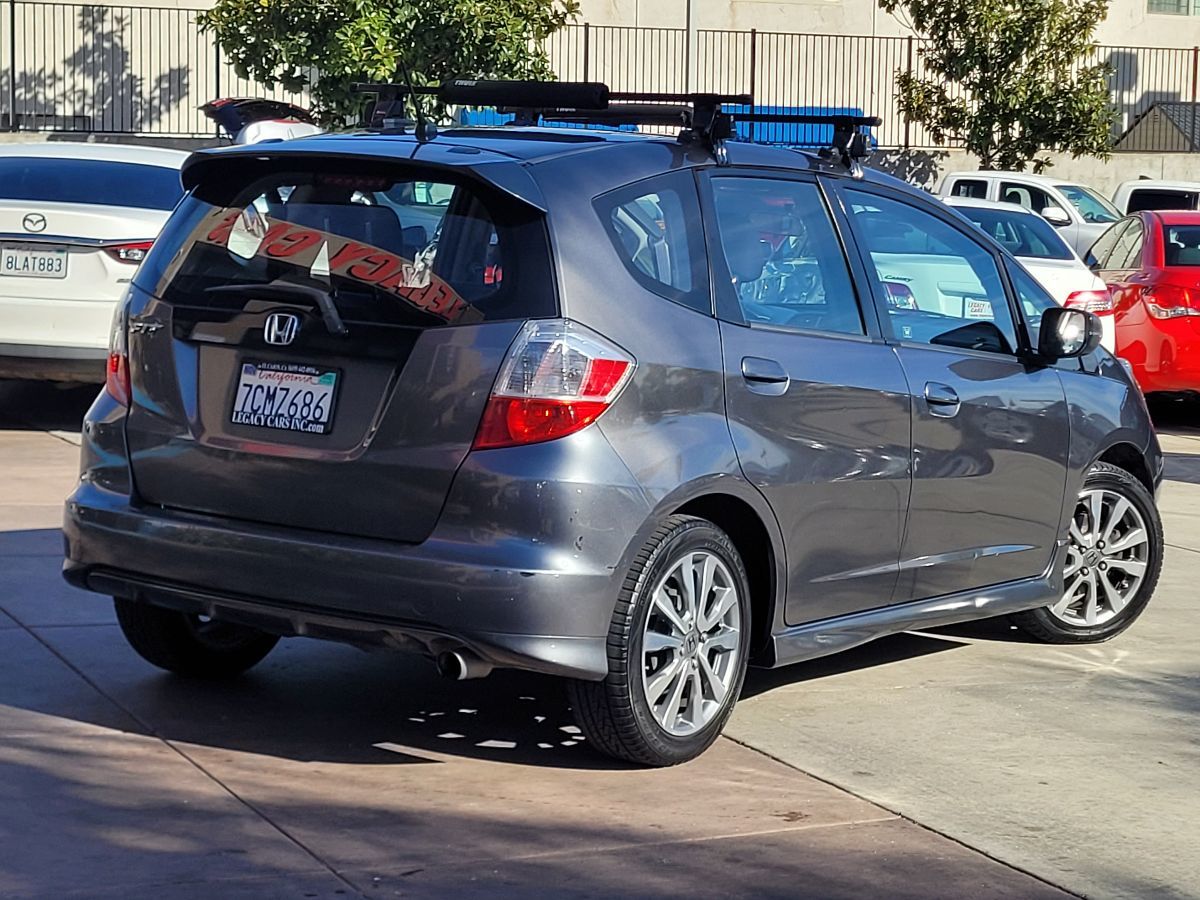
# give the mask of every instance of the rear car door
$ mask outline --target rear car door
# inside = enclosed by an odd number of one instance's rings
[[[744,475],[761,490],[774,511],[785,537],[787,573],[786,621],[794,624],[886,605],[892,600],[909,488],[909,405],[903,372],[891,348],[884,343],[869,299],[863,309],[854,283],[862,284],[861,267],[851,270],[824,194],[813,180],[724,170],[706,180],[705,202],[726,373],[727,416]]]
[[[258,522],[417,543],[432,531],[457,468],[469,450],[504,354],[526,318],[555,315],[557,304],[543,215],[506,194],[447,169],[309,155],[263,159],[235,155],[213,165],[179,210],[137,278],[129,325],[133,396],[126,429],[137,496],[146,503]]]
[[[1056,369],[1027,364],[1018,351],[1027,343],[1009,296],[997,253],[942,210],[925,208],[897,194],[865,187],[844,188],[841,194],[875,287],[876,304],[905,371],[912,400],[913,481],[896,600],[917,600],[1035,576],[1045,572],[1054,557],[1065,487],[1069,431],[1064,391]]]

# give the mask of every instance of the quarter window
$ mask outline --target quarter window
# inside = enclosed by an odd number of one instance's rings
[[[720,177],[712,180],[718,232],[730,279],[746,322],[846,334],[864,335],[863,323],[843,252],[818,188],[813,183],[760,178]]]
[[[1123,233],[1115,246],[1107,268],[1117,270],[1136,268],[1140,267],[1140,260],[1143,241],[1143,229],[1141,223],[1135,219]]]
[[[636,280],[648,289],[666,298],[706,313],[712,312],[700,226],[700,214],[694,181],[686,172],[668,176],[644,181],[598,198],[595,205],[620,259]]]
[[[1017,344],[1013,317],[994,257],[973,239],[935,216],[907,204],[852,190],[847,192],[855,224],[873,263],[893,335],[902,341],[1012,354]]]
[[[1124,220],[1105,231],[1088,252],[1087,257],[1088,263],[1102,270],[1111,268],[1110,262],[1114,251],[1122,235],[1132,224],[1131,220]]]

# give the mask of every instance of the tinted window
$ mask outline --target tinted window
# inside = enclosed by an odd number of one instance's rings
[[[752,178],[720,177],[712,180],[718,230],[728,272],[747,322],[848,334],[864,334],[859,307],[841,247],[818,188],[810,183]]]
[[[178,169],[157,166],[95,160],[78,160],[54,158],[0,157],[0,199],[98,205],[164,210],[173,210],[183,193]]]
[[[1064,260],[1074,258],[1071,250],[1048,223],[1039,216],[981,207],[955,206],[954,208],[1016,256]]]
[[[711,312],[698,202],[693,178],[685,172],[644,181],[598,198],[596,206],[620,258],[630,272],[643,286],[667,298],[703,312]]]
[[[983,180],[965,179],[960,179],[954,182],[952,190],[952,195],[958,197],[964,197],[978,199],[986,199],[988,186],[987,182]]]
[[[1016,333],[1006,295],[995,260],[980,244],[939,218],[907,204],[852,190],[848,191],[853,217],[876,271],[893,333],[901,340],[1012,354],[1016,345]]]
[[[1120,213],[1106,200],[1092,190],[1079,185],[1061,184],[1055,186],[1076,209],[1085,222],[1092,223],[1109,223],[1117,221],[1120,217]]]
[[[1127,212],[1135,212],[1143,210],[1169,210],[1196,209],[1198,194],[1195,192],[1158,189],[1136,189],[1131,191],[1127,206]]]
[[[345,319],[419,327],[554,314],[555,306],[544,226],[537,212],[487,188],[388,169],[346,168],[339,161],[319,162],[304,170],[269,172],[281,163],[238,160],[233,169],[216,169],[195,190],[174,217],[137,277],[139,284],[175,304],[241,308],[258,285],[299,285],[327,292]]]
[[[1165,265],[1170,266],[1200,266],[1200,225],[1167,225],[1163,227]]]
[[[1004,202],[1016,204],[1039,214],[1048,208],[1060,208],[1059,204],[1051,198],[1049,194],[1034,186],[1010,182],[1002,182],[999,191],[999,199]]]
[[[1107,264],[1107,268],[1116,270],[1139,267],[1143,240],[1143,230],[1141,222],[1135,219],[1131,223],[1129,227],[1123,231],[1115,246]]]
[[[1124,230],[1130,226],[1131,222],[1127,219],[1106,230],[1088,252],[1089,264],[1101,269],[1110,268],[1109,263],[1114,249]]]

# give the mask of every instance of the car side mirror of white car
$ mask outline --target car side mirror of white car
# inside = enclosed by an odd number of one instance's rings
[[[1042,217],[1050,224],[1055,227],[1064,227],[1071,224],[1071,220],[1068,214],[1062,208],[1055,206],[1046,206],[1041,213]]]

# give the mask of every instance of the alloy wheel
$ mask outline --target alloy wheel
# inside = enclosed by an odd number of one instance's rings
[[[717,555],[707,551],[690,551],[680,558],[655,587],[643,634],[643,663],[642,682],[647,702],[657,723],[672,736],[687,736],[704,727],[720,711],[737,675],[740,649],[741,613],[736,583],[726,565]]]

